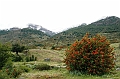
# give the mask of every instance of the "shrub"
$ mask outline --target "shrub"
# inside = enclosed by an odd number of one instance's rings
[[[5,73],[11,78],[15,78],[19,76],[22,72],[28,72],[29,70],[29,68],[20,66],[18,67],[13,67],[13,63],[11,58],[9,58],[8,61],[7,61],[2,69],[4,72]]]
[[[8,58],[10,57],[9,48],[8,46],[0,44],[0,69],[2,69],[2,68],[5,64],[6,63]]]
[[[13,68],[13,65],[12,58],[8,58],[7,61],[2,69],[2,70],[1,74],[3,72],[3,76],[1,75],[1,77],[5,76],[7,77],[7,79],[15,78],[19,76],[22,72],[22,70],[18,68]],[[8,78],[8,77],[9,77],[10,78]],[[1,79],[3,78],[0,78]]]
[[[3,72],[4,72],[11,78],[17,78],[22,72],[22,70],[18,68],[14,68],[10,69],[8,68],[9,69],[5,68],[4,67]]]
[[[51,49],[54,50],[55,48],[55,46],[52,46]]]
[[[35,57],[34,61],[37,61],[37,57]]]
[[[23,71],[21,72],[29,72],[30,70],[30,68],[26,66],[21,66],[17,67],[21,70]]]
[[[30,61],[34,61],[35,59],[34,55],[33,55],[30,57]]]
[[[46,64],[37,64],[39,65],[35,65],[34,68],[35,69],[42,71],[43,70],[50,70],[50,66]]]
[[[0,71],[0,79],[11,79],[7,73],[1,70]]]
[[[28,56],[25,58],[26,62],[29,62],[30,60],[30,58]]]
[[[19,55],[13,55],[12,58],[13,56],[13,61],[16,62],[18,62],[23,61],[23,57]]]
[[[21,75],[22,72],[23,71],[17,68],[13,68],[10,72],[10,77],[13,78],[11,77],[16,78],[20,75]]]
[[[36,57],[33,55],[29,56],[28,56],[25,58],[26,62],[33,61],[37,61],[37,57]]]
[[[103,36],[97,35],[90,38],[89,39],[89,34],[87,34],[79,41],[75,41],[66,51],[66,58],[64,59],[64,63],[65,62],[67,67],[66,68],[71,72],[78,71],[82,73],[94,75],[102,75],[108,73],[113,69],[115,64],[114,61],[115,60],[114,55],[113,48],[110,47],[110,44],[108,40]]]
[[[7,61],[2,69],[8,69],[12,70],[13,66],[12,58],[11,57],[7,59]]]

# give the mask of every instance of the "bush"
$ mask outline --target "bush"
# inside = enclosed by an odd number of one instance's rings
[[[23,71],[21,72],[29,72],[31,69],[29,67],[25,66],[19,66],[19,69]]]
[[[5,76],[7,77],[7,79],[15,78],[18,77],[22,73],[22,70],[18,68],[13,68],[13,62],[12,62],[12,58],[8,58],[6,63],[5,63],[4,67],[2,68],[3,76],[2,77]],[[2,79],[1,77],[0,79]],[[8,77],[9,77],[9,78]]]
[[[52,46],[51,49],[54,50],[55,48],[55,46]]]
[[[0,71],[0,79],[10,79],[9,75],[5,72],[1,70]]]
[[[8,76],[9,74],[10,78],[17,78],[22,72],[22,70],[18,68],[6,69],[8,68],[5,69],[4,67],[3,72],[7,73]]]
[[[64,63],[65,62],[67,66],[66,68],[71,72],[78,71],[82,73],[94,75],[102,75],[108,73],[113,69],[115,65],[114,60],[115,60],[114,55],[113,48],[110,47],[110,44],[108,40],[103,36],[97,35],[90,38],[89,39],[89,34],[87,34],[79,41],[75,41],[66,51],[66,58],[64,59]]]
[[[13,66],[12,58],[11,57],[7,59],[7,61],[2,69],[8,69],[12,70]]]
[[[12,55],[13,59],[14,62],[18,62],[23,61],[23,57],[19,55]]]
[[[31,57],[28,56],[25,58],[26,62],[33,61],[37,61],[37,57],[36,57],[33,55],[29,56]]]
[[[10,48],[5,45],[0,44],[0,69],[2,69],[2,68],[5,64],[10,56],[9,49]]]
[[[37,61],[37,57],[35,57],[34,61]]]
[[[30,58],[30,61],[34,61],[35,59],[33,54]]]
[[[2,69],[10,78],[15,78],[19,76],[22,72],[28,72],[30,70],[26,67],[20,67],[22,66],[17,67],[13,67],[13,65],[12,58],[9,58],[8,61],[7,61]]]
[[[46,64],[37,64],[39,65],[35,65],[34,68],[35,69],[42,71],[43,70],[50,70],[50,66]]]
[[[17,68],[13,68],[11,71],[10,76],[14,78],[17,78],[20,74],[21,76],[22,70]]]
[[[28,62],[30,61],[30,57],[27,56],[25,59],[27,63]]]

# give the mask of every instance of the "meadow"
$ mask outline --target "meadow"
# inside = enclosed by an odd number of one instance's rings
[[[111,45],[114,49],[116,60],[115,59],[116,65],[116,67],[114,71],[111,71],[111,73],[100,76],[80,74],[78,72],[77,74],[69,73],[65,67],[65,64],[63,62],[65,55],[64,56],[65,52],[65,49],[59,50],[51,50],[50,48],[48,49],[30,49],[29,51],[29,55],[35,55],[33,56],[37,57],[37,61],[23,62],[14,62],[14,65],[17,66],[26,66],[28,67],[29,65],[30,69],[30,71],[28,72],[22,73],[19,77],[18,79],[120,79],[120,43],[113,43],[115,44],[111,44]],[[46,64],[52,67],[50,70],[41,70],[43,71],[34,69],[31,68],[33,65],[37,65],[38,64]],[[50,59],[47,61],[45,61],[46,58]]]

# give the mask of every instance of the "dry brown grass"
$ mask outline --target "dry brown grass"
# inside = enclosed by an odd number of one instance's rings
[[[114,49],[116,60],[116,66],[120,67],[120,48],[119,47],[120,43],[113,43],[115,44],[111,44],[111,45]]]
[[[20,76],[26,79],[64,79],[63,76],[64,73],[62,73],[63,71],[62,72],[59,68],[58,70],[54,70],[44,71],[33,71],[29,73],[24,73]],[[33,73],[34,73],[34,74],[33,75]]]
[[[30,54],[36,56],[39,62],[40,61],[44,61],[45,58],[51,58],[49,59],[53,62],[62,62],[64,57],[64,51],[60,50],[60,51],[55,50],[41,49],[30,49],[29,52]]]

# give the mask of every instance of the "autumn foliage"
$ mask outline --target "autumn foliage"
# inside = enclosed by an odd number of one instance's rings
[[[90,34],[86,34],[80,41],[75,41],[66,51],[66,58],[64,59],[64,63],[65,62],[67,66],[66,68],[70,71],[80,71],[78,72],[94,75],[102,75],[108,73],[113,69],[115,65],[114,60],[115,60],[114,55],[113,48],[110,47],[110,43],[109,42],[106,38],[106,37],[98,35],[94,36],[90,38],[89,35]]]

